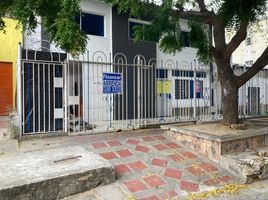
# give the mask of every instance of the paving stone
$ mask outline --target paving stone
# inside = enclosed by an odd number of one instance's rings
[[[146,183],[151,187],[158,187],[164,185],[165,183],[160,177],[156,175],[151,175],[153,176],[148,176],[144,178],[143,178]]]
[[[124,183],[131,192],[136,192],[147,189],[146,185],[139,180],[131,180],[133,181],[128,181]]]
[[[134,155],[127,149],[123,149],[125,150],[119,150],[115,152],[121,157],[128,157]]]
[[[162,198],[160,199],[166,199],[164,200],[169,199],[171,199],[177,196],[178,194],[173,190],[171,191],[167,191],[163,193],[162,192],[159,196]]]
[[[204,184],[208,186],[216,185],[220,183],[220,181],[216,179],[211,179],[204,181]]]
[[[235,181],[236,179],[230,174],[217,165],[194,152],[189,149],[181,143],[175,143],[167,137],[163,137],[161,132],[156,129],[152,130],[144,130],[132,132],[132,131],[122,133],[108,134],[102,134],[91,136],[82,136],[77,139],[75,137],[70,139],[67,137],[59,143],[63,144],[73,145],[73,143],[84,145],[92,151],[101,155],[107,159],[113,166],[118,175],[116,183],[121,190],[123,195],[129,194],[134,196],[138,199],[145,199],[151,197],[161,200],[165,200],[161,194],[168,192],[173,192],[181,196],[193,191],[204,191],[209,188],[218,188],[223,187],[222,181]],[[156,176],[161,179],[160,183],[152,181],[151,185],[146,182],[143,178]],[[188,167],[197,167],[205,173],[200,176],[195,170],[187,170]],[[110,200],[110,192],[102,200]],[[210,172],[217,173],[214,178]],[[51,144],[54,143],[55,139],[51,139]],[[36,147],[43,147],[37,143]],[[133,185],[132,191],[128,188]],[[47,149],[48,145],[42,146]],[[126,197],[119,200],[128,199]],[[105,195],[99,195],[101,198]],[[151,187],[155,185],[161,186]],[[101,194],[101,189],[98,193]],[[94,148],[93,144],[96,144]],[[173,199],[173,197],[168,199]]]
[[[196,176],[201,176],[205,174],[205,171],[201,168],[199,166],[195,167],[196,166],[190,166],[192,167],[187,167],[186,170],[192,174]]]
[[[158,140],[163,141],[161,140],[166,140],[166,138],[165,137],[161,135],[158,135],[153,137],[156,138]]]
[[[113,152],[107,152],[103,153],[100,153],[99,155],[108,160],[111,160],[117,158],[117,155]]]
[[[180,162],[184,160],[181,156],[177,154],[175,154],[167,156],[175,162]]]
[[[145,169],[148,167],[141,161],[135,161],[137,162],[133,162],[128,164],[130,168],[136,171],[140,171]]]
[[[130,144],[137,145],[141,142],[140,141],[135,139],[128,139],[126,143]]]
[[[120,174],[127,173],[131,171],[126,165],[122,164],[120,165],[115,166],[115,171]]]
[[[165,176],[176,179],[181,179],[182,174],[181,171],[180,171],[176,169],[167,168],[165,171],[164,176]]]
[[[220,177],[217,179],[222,182],[228,182],[232,180],[232,177],[228,175]]]
[[[145,153],[148,153],[150,149],[144,146],[139,145],[137,146],[136,146],[135,150],[138,151]]]
[[[208,172],[213,172],[218,170],[216,167],[211,164],[207,163],[203,163],[199,165],[201,168]]]
[[[156,144],[158,145],[154,145],[154,149],[155,148],[159,151],[163,151],[169,149],[166,145],[162,144]]]
[[[156,158],[153,158],[152,162],[152,166],[153,165],[161,167],[167,167],[168,162],[169,161]]]
[[[179,148],[181,148],[179,147],[181,146],[176,143],[173,142],[165,144],[170,148],[175,148],[173,149]]]
[[[97,143],[93,143],[92,146],[96,149],[107,147],[107,145],[103,142],[99,142]]]
[[[187,191],[188,192],[198,192],[199,190],[199,185],[195,183],[187,181],[181,181],[181,184],[180,189],[183,190]]]
[[[190,152],[182,152],[181,155],[186,158],[189,159],[195,159],[198,157],[196,155]]]
[[[142,141],[143,140],[147,142],[151,142],[157,140],[155,138],[148,136],[146,137],[142,137]]]
[[[115,141],[107,141],[107,144],[112,147],[119,146],[121,146],[121,143],[117,140],[113,140]]]

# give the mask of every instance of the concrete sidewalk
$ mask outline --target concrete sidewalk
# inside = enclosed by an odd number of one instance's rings
[[[69,200],[101,200],[106,200],[140,199],[148,200],[179,199],[186,196],[190,193],[209,191],[214,189],[221,188],[226,184],[239,181],[233,175],[213,162],[194,152],[180,143],[176,143],[163,134],[163,130],[158,129],[130,131],[116,133],[110,133],[80,136],[56,137],[30,140],[26,140],[19,143],[17,151],[24,152],[80,145],[98,154],[110,162],[114,166],[117,173],[117,181],[113,184],[97,188],[93,190],[66,198]],[[215,199],[222,199],[220,197]]]

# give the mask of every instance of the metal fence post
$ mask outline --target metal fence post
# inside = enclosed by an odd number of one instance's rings
[[[196,95],[196,60],[194,60],[194,84],[193,88],[194,94],[193,93],[194,101],[194,118],[196,121],[197,117],[196,104],[197,103],[196,100],[197,102]],[[191,64],[192,66],[192,61]]]
[[[67,54],[67,58],[65,64],[63,65],[64,67],[64,132],[67,133],[68,133],[68,93],[67,80],[68,76],[67,75],[68,66],[69,58]]]
[[[21,80],[22,70],[21,64],[22,66],[22,55],[21,44],[19,41],[18,46],[18,51],[17,68],[17,83],[16,81],[17,87],[16,96],[17,98],[16,107],[19,117],[19,119],[20,135],[21,137],[23,132],[22,127],[22,84]]]

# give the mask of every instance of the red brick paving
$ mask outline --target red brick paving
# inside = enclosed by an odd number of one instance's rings
[[[126,165],[122,164],[120,165],[115,166],[115,171],[120,174],[127,173],[131,171]]]
[[[117,158],[117,155],[113,152],[104,152],[106,153],[102,153],[99,155],[108,160],[109,160]]]
[[[224,182],[228,182],[233,179],[231,178],[233,177],[226,175],[228,176],[223,176],[218,178],[219,181]]]
[[[120,174],[119,178],[119,184],[125,185],[128,188],[129,192],[136,196],[135,192],[143,192],[138,194],[138,199],[149,200],[160,200],[171,199],[174,197],[178,196],[179,191],[182,190],[189,192],[195,192],[199,191],[199,184],[202,184],[202,191],[204,186],[210,186],[221,187],[221,182],[227,182],[234,179],[219,168],[210,163],[207,159],[201,158],[193,152],[184,147],[181,143],[178,144],[160,135],[141,136],[135,134],[135,136],[131,136],[131,139],[125,139],[125,137],[107,137],[101,142],[97,136],[94,140],[88,140],[91,141],[100,141],[91,143],[92,149],[106,159],[111,160],[115,167],[116,173]],[[210,179],[209,172],[217,171],[219,178],[214,179]],[[154,187],[162,187],[159,189],[154,189],[153,193],[151,193]],[[190,173],[198,177],[189,176]],[[151,176],[147,176],[150,174],[155,174]],[[179,151],[174,150],[180,148]]]
[[[154,138],[150,136],[145,136],[147,137],[142,137],[143,140],[147,142],[155,141],[155,138]]]
[[[156,136],[154,136],[155,139],[156,137],[156,139],[161,141],[162,140],[166,140],[166,138],[164,136],[160,135]]]
[[[161,200],[157,197],[155,196],[152,196],[144,198],[141,200]]]
[[[173,149],[180,148],[180,145],[177,144],[173,142],[165,144],[170,148],[175,148]]]
[[[180,189],[183,190],[187,191],[188,192],[198,192],[199,190],[199,185],[195,183],[187,181],[181,181],[181,184]]]
[[[167,168],[165,171],[164,176],[171,177],[169,178],[181,179],[181,175],[182,175],[181,171],[180,171],[176,169]]]
[[[169,161],[156,158],[153,158],[152,163],[152,165],[163,167],[166,167],[168,163],[168,162]]]
[[[182,152],[181,155],[186,158],[189,159],[195,159],[198,157],[196,155],[190,152]]]
[[[121,146],[121,143],[119,141],[115,140],[116,141],[109,141],[107,142],[109,146],[113,147],[116,146]]]
[[[216,179],[211,179],[204,181],[204,184],[208,186],[216,185],[220,183],[220,181]]]
[[[201,168],[197,166],[198,167],[196,167],[190,166],[192,167],[187,167],[186,170],[192,174],[196,176],[201,176],[205,174],[204,170]]]
[[[135,162],[129,163],[128,166],[132,169],[136,171],[140,171],[145,169],[148,167],[141,161],[137,161]]]
[[[141,191],[147,189],[146,185],[139,180],[134,180],[125,182],[124,183],[131,192],[136,192]]]
[[[107,147],[107,145],[103,142],[99,142],[97,143],[93,143],[92,146],[96,149]]]
[[[123,149],[125,150],[119,150],[115,152],[121,157],[128,157],[134,155],[127,149]]]
[[[181,156],[177,154],[175,154],[167,156],[175,162],[182,162],[180,161],[184,160]]]
[[[144,146],[142,146],[138,145],[135,149],[137,151],[143,152],[144,153],[148,153],[150,149]]]
[[[133,145],[137,145],[141,142],[139,140],[131,139],[129,139],[129,141],[128,139],[126,143],[133,144]]]
[[[164,200],[169,199],[170,199],[177,196],[178,194],[174,191],[169,191],[162,193],[159,195],[161,198],[162,199],[166,199]]]
[[[158,144],[153,146],[159,151],[163,151],[168,149],[168,147],[166,145],[162,144]]]
[[[218,170],[216,167],[211,164],[207,163],[203,163],[199,165],[201,168],[208,172],[213,172]]]
[[[164,185],[165,183],[160,177],[156,175],[151,175],[153,176],[150,176],[143,178],[146,183],[151,187],[158,187]]]

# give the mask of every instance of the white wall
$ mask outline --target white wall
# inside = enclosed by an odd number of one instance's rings
[[[157,59],[159,60],[160,66],[158,64],[158,68],[169,68],[170,70],[168,74],[168,79],[172,81],[172,90],[171,99],[166,99],[168,102],[169,107],[172,106],[172,108],[183,107],[192,107],[193,105],[193,100],[188,99],[184,100],[176,100],[175,97],[175,79],[184,79],[193,80],[193,78],[189,77],[173,77],[172,74],[171,70],[194,70],[195,65],[197,69],[197,71],[202,68],[202,64],[198,62],[197,57],[197,49],[189,47],[184,47],[181,51],[174,54],[167,54],[161,51],[158,44],[157,46]],[[187,32],[191,31],[189,29],[187,20],[181,19],[180,24],[181,26],[181,30]],[[208,80],[209,74],[207,74],[207,78],[203,79],[202,77],[203,85],[203,94],[205,94],[205,88],[210,86],[209,85],[209,78]],[[198,104],[200,107],[205,105],[203,99],[199,99]],[[209,95],[211,94],[206,94]]]
[[[109,119],[109,108],[108,103],[105,97],[102,92],[102,72],[109,72],[112,67],[107,65],[103,65],[83,64],[84,94],[84,119],[89,122],[102,122],[106,123]],[[104,17],[104,37],[98,36],[88,35],[87,46],[88,51],[84,56],[79,59],[81,60],[89,58],[90,61],[102,62],[107,63],[111,62],[110,57],[112,54],[112,7],[109,5],[102,2],[96,1],[81,1],[81,8],[83,12],[101,15],[105,16]]]

